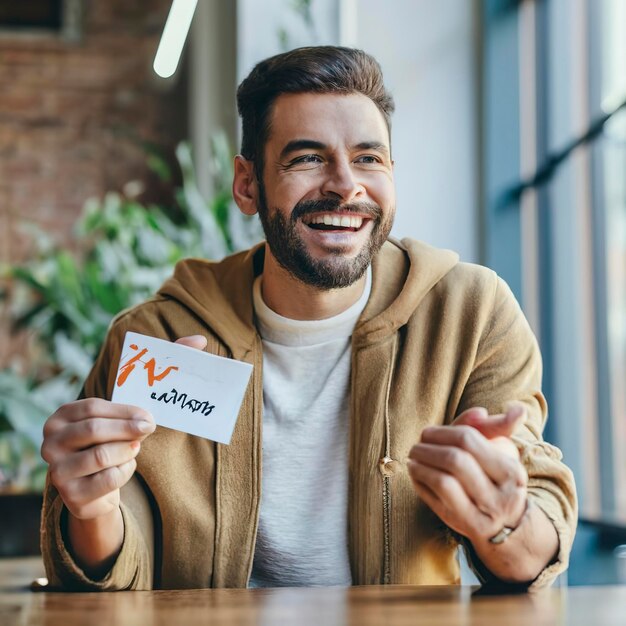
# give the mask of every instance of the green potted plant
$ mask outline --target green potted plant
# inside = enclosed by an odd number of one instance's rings
[[[214,197],[207,202],[198,191],[189,145],[179,144],[176,154],[184,182],[175,190],[176,204],[171,207],[145,205],[127,191],[138,188],[136,182],[126,186],[127,194],[109,193],[101,200],[88,200],[73,234],[72,252],[62,249],[43,233],[31,228],[37,253],[25,264],[4,267],[2,273],[11,285],[10,296],[6,295],[15,330],[28,332],[34,349],[26,365],[16,364],[0,372],[0,555],[38,553],[38,517],[46,468],[39,454],[44,420],[60,405],[75,398],[97,354],[111,320],[120,311],[149,297],[171,273],[175,263],[187,255],[216,259],[261,240],[261,231],[257,220],[246,218],[233,208],[229,187],[231,176],[228,145],[218,137],[213,143],[216,176]],[[152,151],[148,158],[149,165],[162,179],[171,180],[171,173],[165,161]],[[10,521],[18,522],[18,533],[9,530]]]

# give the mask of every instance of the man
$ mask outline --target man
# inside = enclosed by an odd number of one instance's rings
[[[482,579],[543,586],[566,567],[575,527],[576,505],[573,479],[556,449],[540,440],[547,407],[540,391],[541,363],[536,342],[508,287],[490,270],[458,262],[457,255],[410,240],[388,241],[396,206],[389,131],[393,102],[383,84],[379,65],[362,51],[321,46],[296,50],[260,62],[238,88],[238,105],[243,123],[242,154],[235,159],[233,197],[244,214],[259,213],[268,242],[218,263],[184,260],[154,298],[117,317],[79,400],[62,407],[47,421],[42,454],[51,466],[43,513],[42,546],[50,583],[70,589],[123,589],[401,583],[451,584],[460,582],[455,548],[461,541]],[[253,375],[229,447],[155,426],[151,416],[139,408],[109,403],[124,334],[130,329],[254,364]]]

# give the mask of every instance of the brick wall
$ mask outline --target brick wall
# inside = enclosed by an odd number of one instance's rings
[[[86,11],[83,42],[76,44],[67,43],[52,35],[0,34],[0,262],[18,261],[28,254],[28,244],[18,230],[20,219],[32,220],[63,241],[67,241],[69,232],[86,199],[120,187],[129,180],[146,177],[143,152],[137,142],[149,141],[170,149],[186,135],[186,82],[183,70],[175,79],[165,82],[154,75],[151,66],[171,0],[89,0]],[[0,367],[15,348],[15,342],[8,341],[6,319],[0,325]]]

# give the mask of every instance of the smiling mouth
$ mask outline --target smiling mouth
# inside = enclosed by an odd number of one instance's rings
[[[362,228],[370,219],[365,217],[345,214],[341,215],[334,213],[326,213],[324,214],[318,214],[310,216],[305,216],[302,220],[305,225],[314,230],[342,232],[356,232]]]

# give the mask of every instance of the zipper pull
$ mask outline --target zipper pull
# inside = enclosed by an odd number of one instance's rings
[[[387,455],[379,460],[379,470],[383,477],[390,477],[397,473],[401,469],[401,464]]]

